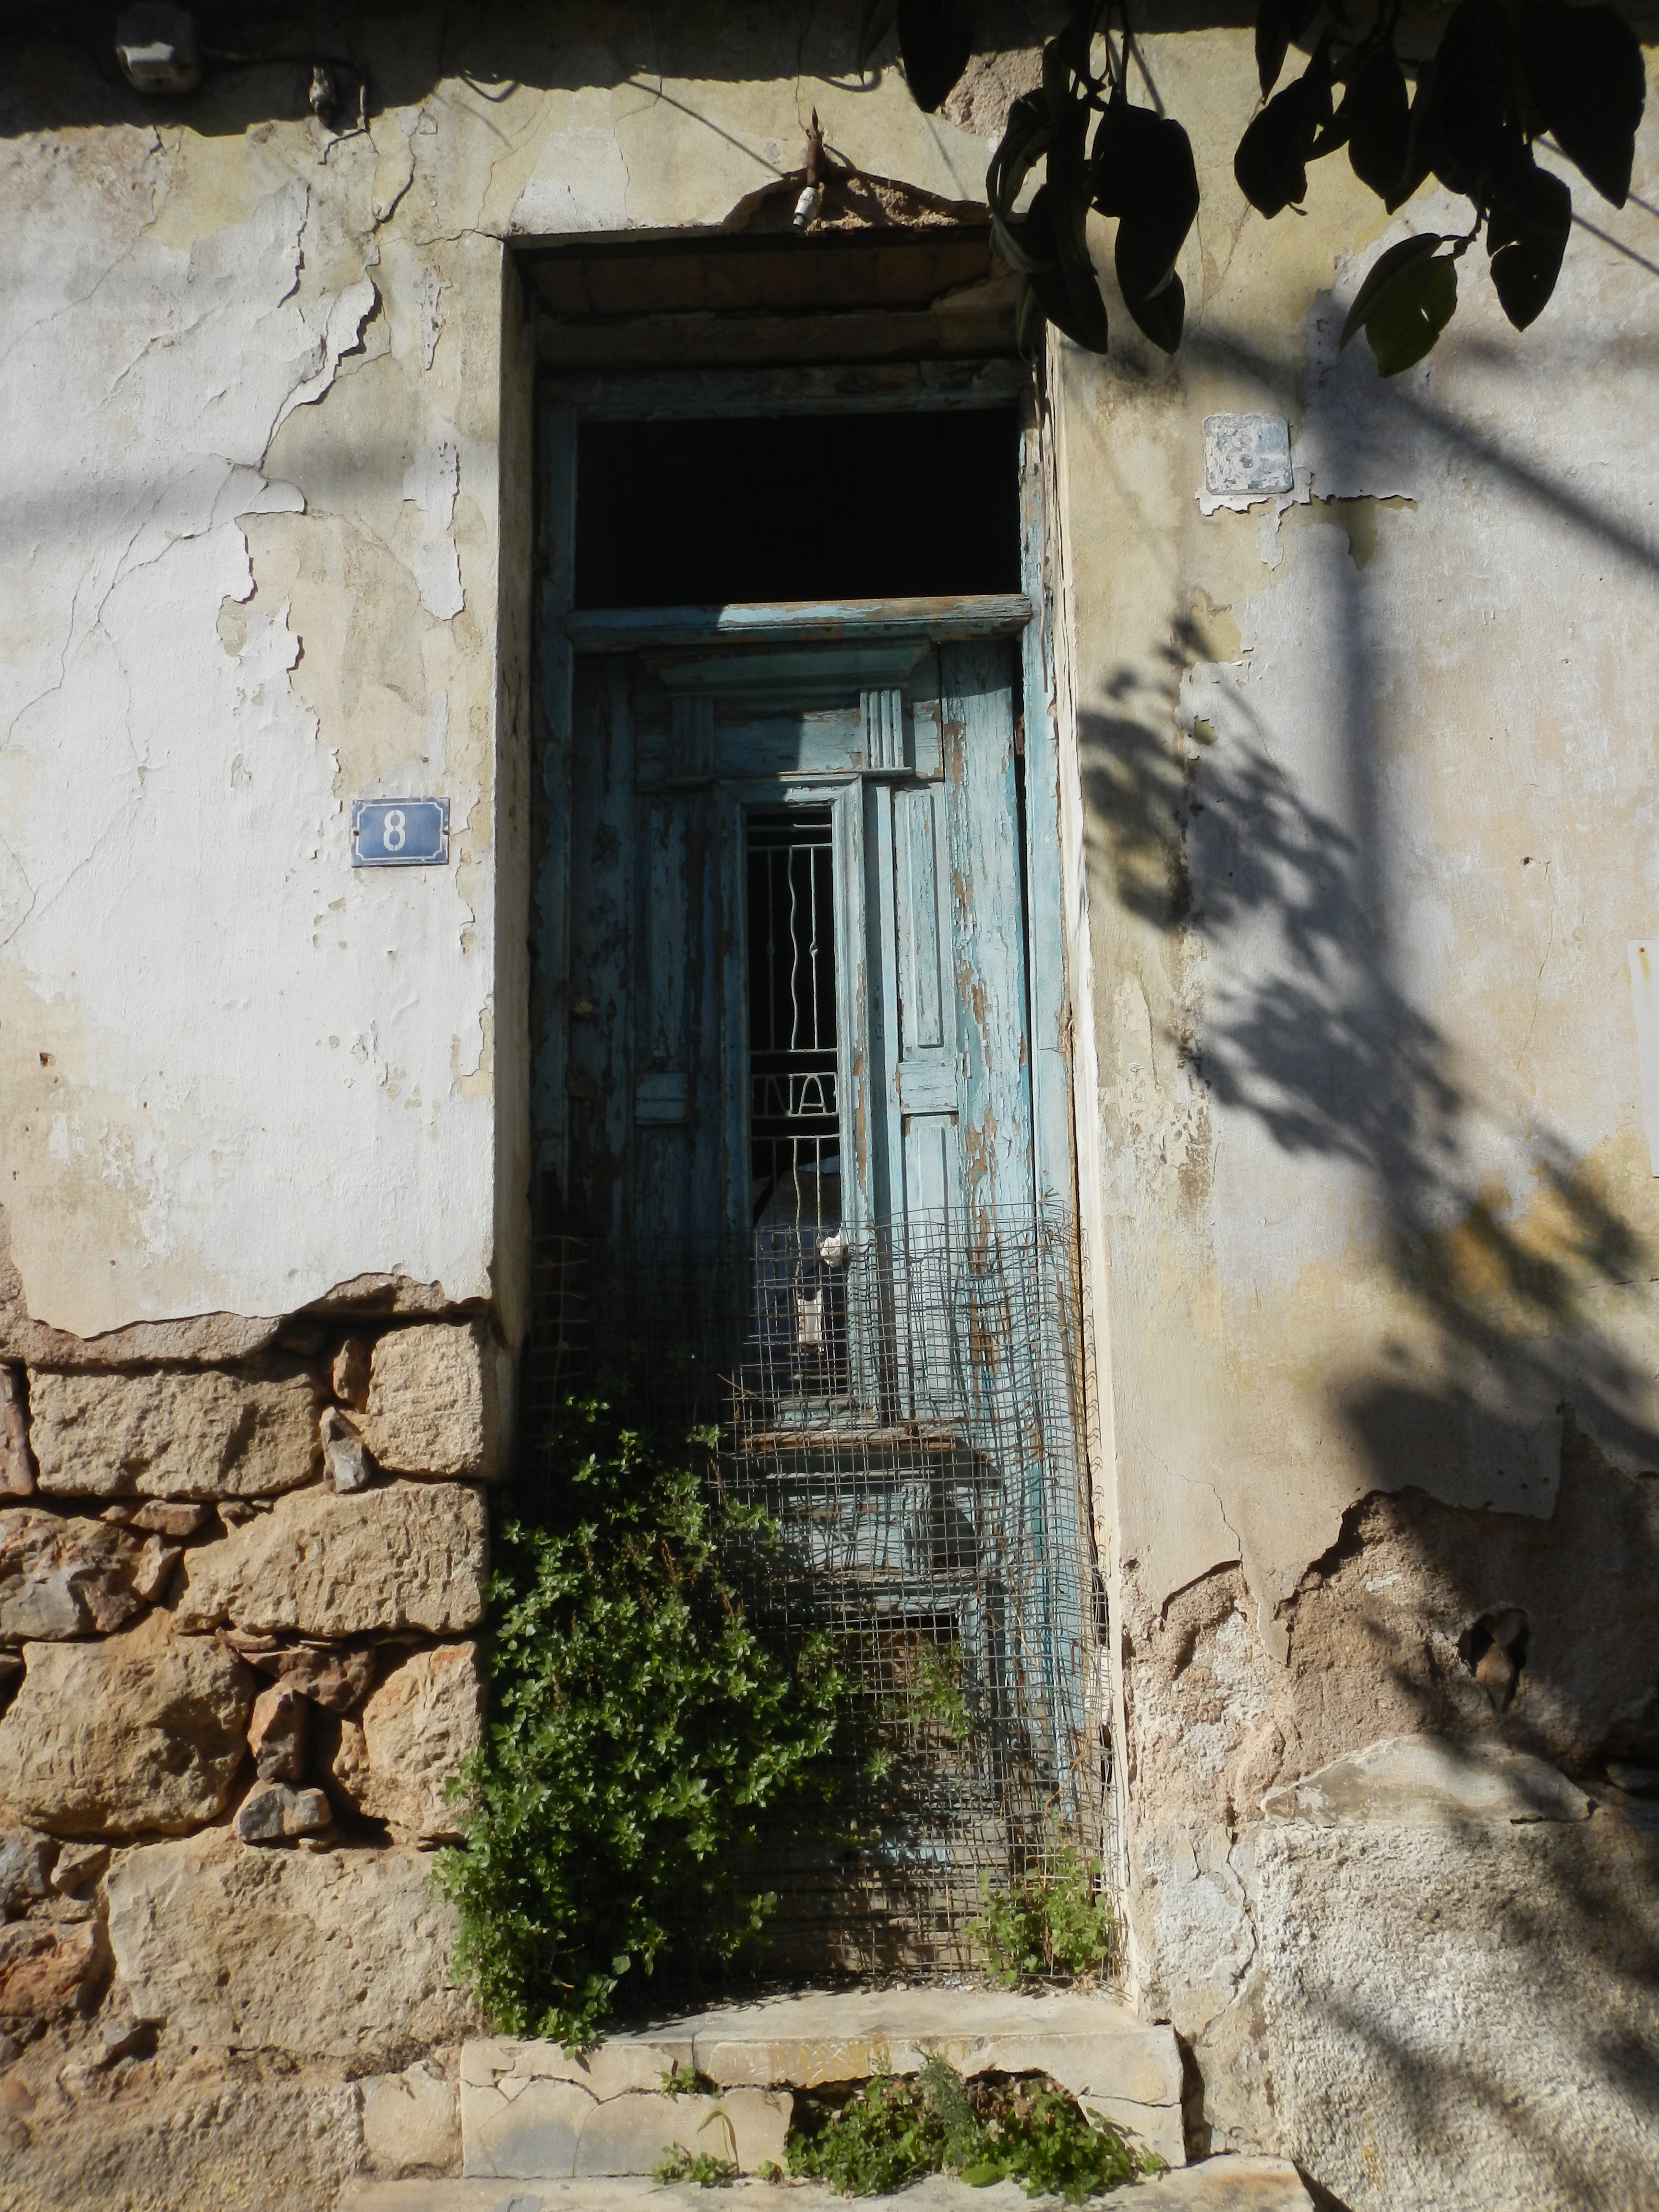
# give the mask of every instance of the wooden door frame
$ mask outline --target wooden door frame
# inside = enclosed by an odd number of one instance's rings
[[[531,854],[531,928],[538,946],[568,968],[569,764],[574,653],[655,645],[806,641],[857,634],[1016,636],[1020,647],[1028,1008],[1034,1184],[1037,1204],[1067,1218],[1076,1318],[1076,1425],[1102,1577],[1112,1591],[1113,1441],[1098,1204],[1102,1169],[1093,1096],[1092,975],[1083,844],[1084,800],[1076,744],[1059,468],[1053,333],[1036,371],[1006,357],[732,369],[540,369],[532,404],[536,564],[533,602],[532,771],[543,823]],[[1018,410],[1021,592],[992,601],[776,607],[574,613],[576,435],[579,422],[1000,409]],[[544,1188],[550,1103],[563,1129],[564,1023],[538,1025],[532,1007],[529,1109],[534,1194]],[[1115,1887],[1123,1889],[1125,1770],[1118,1758],[1108,1792],[1107,1858]],[[1107,1669],[1101,1718],[1115,1747],[1126,1741],[1121,1680],[1110,1626],[1101,1641]]]

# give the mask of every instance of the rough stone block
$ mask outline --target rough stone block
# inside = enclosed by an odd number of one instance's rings
[[[459,2097],[464,2174],[518,2178],[553,2178],[574,2175],[580,2127],[595,2108],[595,2099],[576,2083],[541,2078],[483,2087],[463,2079]]]
[[[635,2093],[596,2104],[583,2125],[576,2145],[576,2176],[649,2173],[667,2147],[678,2142],[691,2151],[733,2160],[743,2172],[755,2173],[766,2161],[782,2166],[793,2100],[787,2092],[739,2087],[720,2097]]]
[[[342,1404],[361,1411],[367,1404],[371,1370],[371,1349],[360,1337],[346,1337],[337,1350],[331,1368],[331,1382],[335,1398]]]
[[[374,1473],[360,1433],[337,1407],[329,1407],[322,1413],[320,1429],[324,1462],[324,1477],[329,1487],[337,1493],[349,1494],[367,1488]]]
[[[207,1629],[228,1621],[247,1631],[340,1638],[413,1626],[433,1634],[454,1634],[477,1626],[483,1614],[482,1584],[486,1565],[486,1515],[480,1492],[463,1486],[395,1482],[343,1498],[320,1488],[289,1495],[220,1541],[187,1552],[177,1620],[186,1630]]]
[[[120,1502],[103,1509],[100,1519],[143,1532],[158,1534],[177,1541],[198,1534],[208,1518],[212,1508],[207,1504],[152,1499],[143,1503]]]
[[[256,1695],[250,1720],[248,1742],[254,1757],[256,1775],[263,1781],[299,1782],[306,1770],[310,1705],[294,1686],[280,1682]]]
[[[65,2017],[84,2006],[90,1989],[104,1964],[100,1931],[95,1921],[64,1929],[48,1923],[21,1921],[0,1928],[0,2018],[49,2021]]]
[[[433,1891],[431,1857],[415,1850],[270,1852],[247,1850],[221,1828],[183,1841],[142,1846],[123,1856],[108,1875],[109,1936],[121,1983],[134,2015],[162,2022],[195,2045],[372,2059],[416,2042],[457,2039],[469,2024],[470,2006],[447,1978],[455,1914]]]
[[[1314,2201],[1291,2160],[1271,2157],[1224,2155],[1208,2158],[1196,2165],[1163,2175],[1135,2187],[1131,2200],[1137,2212],[1313,2212]]]
[[[1339,2203],[1368,2212],[1432,2206],[1436,2212],[1584,2212],[1585,2206],[1651,2207],[1659,2169],[1659,2108],[1653,2094],[1654,1994],[1651,1977],[1632,1964],[1659,1956],[1659,1897],[1652,1880],[1653,1837],[1624,1831],[1599,1810],[1591,1819],[1261,1823],[1243,1829],[1234,1847],[1255,1945],[1234,2003],[1194,2039],[1210,2127],[1240,2140],[1267,2118],[1274,2142]]]
[[[156,1537],[137,1535],[99,1520],[67,1516],[34,1505],[0,1510],[0,1639],[43,1641],[113,1632],[142,1612],[170,1573],[178,1554]]]
[[[65,1846],[60,1852],[49,1880],[52,1891],[62,1896],[73,1896],[88,1887],[106,1870],[112,1857],[112,1848],[106,1843]]]
[[[0,1364],[0,1496],[28,1497],[36,1488],[36,1470],[29,1438],[26,1384],[23,1370],[13,1364]]]
[[[481,1737],[483,1694],[475,1644],[464,1643],[416,1651],[388,1671],[368,1699],[358,1719],[334,1722],[320,1748],[335,1789],[359,1812],[388,1825],[398,1840],[440,1840],[459,1837],[459,1807],[446,1797],[446,1785]]]
[[[331,1825],[332,1816],[326,1797],[318,1788],[295,1789],[283,1782],[258,1781],[240,1807],[235,1821],[236,1832],[245,1843],[258,1844],[286,1843],[301,1836],[321,1833]]]
[[[1111,1996],[1066,1993],[1041,1997],[977,1991],[826,1991],[715,2008],[646,2030],[611,2035],[595,2051],[575,2056],[543,2040],[479,2039],[463,2048],[461,2070],[465,2172],[525,2175],[566,2169],[485,2161],[561,2155],[559,2130],[568,2125],[578,2146],[623,2140],[605,2131],[656,2125],[641,2115],[671,2066],[691,2067],[716,2082],[738,2131],[744,2170],[782,2152],[761,2147],[763,2132],[778,2124],[771,2106],[739,2100],[868,2077],[879,2072],[913,2073],[937,2053],[969,2077],[988,2073],[1042,2071],[1176,2166],[1184,2160],[1182,2058],[1170,2027],[1146,2025]],[[690,2133],[708,2108],[691,2098],[661,2100],[681,2113],[641,2166],[577,2165],[575,2172],[649,2171],[663,2144],[677,2139],[692,2148],[710,2148],[719,2124],[694,2145]],[[584,2116],[569,2093],[580,2091],[603,2112],[623,2103],[635,2108],[600,2123]],[[790,2100],[784,2096],[782,2125],[787,2132]]]
[[[214,1819],[222,1808],[246,1752],[246,1729],[254,1687],[248,1668],[213,1639],[172,1637],[166,1616],[158,1614],[133,1632],[98,1644],[32,1644],[25,1647],[26,1676],[0,1724],[0,1798],[36,1826],[70,1835],[118,1836],[149,1831],[176,1833]]]
[[[275,1637],[224,1631],[225,1639],[252,1665],[309,1702],[337,1715],[349,1712],[360,1705],[373,1682],[380,1657],[376,1647],[283,1643]]]
[[[531,2072],[483,2083],[463,2075],[460,2098],[465,2175],[523,2179],[647,2174],[675,2142],[719,2158],[733,2158],[742,2172],[753,2172],[768,2160],[781,2166],[793,2100],[788,2093],[744,2087],[718,2097],[704,2094],[668,2095],[660,2091],[660,2073],[651,2087],[630,2087],[603,2097],[579,2081]]]
[[[1577,1821],[1589,1818],[1591,1801],[1553,1765],[1487,1738],[1456,1742],[1432,1735],[1390,1738],[1340,1758],[1302,1779],[1271,1790],[1262,1802],[1269,1820],[1332,1826],[1358,1821],[1429,1827],[1486,1822]]]
[[[382,1335],[374,1346],[363,1441],[380,1467],[393,1472],[443,1477],[490,1479],[498,1472],[510,1399],[511,1355],[495,1343],[485,1324],[416,1325]]]
[[[43,1493],[107,1497],[127,1494],[185,1499],[271,1496],[307,1483],[317,1472],[319,1393],[308,1375],[263,1382],[209,1368],[135,1374],[35,1370],[30,1373],[31,1434]]]
[[[362,2082],[363,2145],[370,2168],[377,2173],[394,2177],[420,2172],[448,2173],[460,2158],[460,2137],[456,2086],[434,2068],[421,2062],[398,2074],[370,2076]]]
[[[59,1845],[53,1838],[26,1832],[0,1834],[0,1911],[21,1911],[49,1894],[52,1874],[59,1854]]]

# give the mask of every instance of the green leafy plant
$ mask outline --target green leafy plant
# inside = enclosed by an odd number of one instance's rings
[[[981,1906],[972,1929],[995,1975],[1008,1987],[1026,1978],[1071,1978],[1103,1970],[1110,1963],[1115,1948],[1115,1925],[1110,1905],[1098,1887],[1098,1870],[1069,1849],[1058,1853],[1044,1871],[998,1891],[981,1875],[980,1886]]]
[[[1021,2085],[1008,2097],[1006,2108],[985,2124],[981,2155],[961,2169],[963,2179],[979,2186],[1006,2179],[1019,2181],[1030,2197],[1052,2193],[1073,2204],[1159,2171],[1164,2161],[1145,2148],[1132,2146],[1110,2124],[1085,2112],[1068,2094],[1050,2085]]]
[[[753,1841],[759,1816],[791,1801],[824,1797],[841,1682],[821,1638],[781,1643],[749,1622],[731,1573],[735,1553],[773,1540],[763,1516],[730,1507],[708,1477],[711,1435],[664,1440],[591,1401],[563,1407],[548,1450],[547,1504],[539,1519],[510,1521],[501,1532],[490,1589],[492,1723],[458,1783],[464,1844],[441,1855],[439,1881],[459,1910],[459,1966],[500,2027],[580,2047],[594,2039],[623,1990],[670,1959],[683,1966],[728,1959],[757,1931],[770,1899],[743,1896],[730,1878],[732,1857]]]
[[[787,2155],[792,2173],[824,2180],[844,2196],[890,2193],[924,2174],[944,2170],[947,2142],[944,2125],[919,2083],[882,2075],[859,2087],[839,2108],[807,2107],[805,2120],[791,2128]]]
[[[1157,2155],[1131,2145],[1109,2124],[1084,2112],[1074,2099],[1044,2076],[965,2081],[947,2063],[935,2056],[913,2080],[878,2075],[838,2103],[811,2097],[799,2100],[787,2151],[792,2172],[824,2180],[844,2196],[889,2193],[927,2173],[951,2171],[975,2186],[1014,2179],[1031,2195],[1053,2192],[1074,2203],[1159,2169]]]
[[[1610,205],[1625,205],[1646,88],[1641,48],[1633,28],[1613,6],[1555,0],[1456,0],[1431,53],[1422,52],[1425,9],[1413,0],[1382,0],[1353,8],[1333,0],[1257,0],[1255,46],[1262,104],[1241,134],[1232,165],[1238,190],[1260,215],[1272,218],[1307,198],[1310,167],[1346,148],[1354,177],[1395,213],[1431,178],[1473,210],[1466,234],[1411,238],[1380,256],[1351,313],[1343,342],[1363,329],[1382,374],[1396,374],[1429,352],[1458,304],[1456,263],[1484,234],[1490,276],[1503,313],[1524,330],[1552,297],[1574,220],[1572,186],[1534,154],[1543,139]],[[1154,345],[1173,353],[1183,332],[1185,299],[1176,263],[1200,206],[1197,165],[1187,132],[1176,118],[1131,100],[1132,76],[1146,83],[1127,0],[1072,0],[1066,22],[1044,46],[1042,86],[1012,101],[986,181],[997,252],[1017,274],[1018,338],[1028,348],[1045,319],[1090,350],[1107,349],[1107,312],[1085,231],[1091,212],[1115,222],[1115,270],[1127,313]],[[895,28],[911,94],[924,110],[936,110],[965,71],[975,46],[973,0],[856,0],[854,44],[861,70]],[[1295,45],[1309,54],[1300,76],[1279,84]],[[1043,177],[1020,221],[1015,203],[1040,166]]]

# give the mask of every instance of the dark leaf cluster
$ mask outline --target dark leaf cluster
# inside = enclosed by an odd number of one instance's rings
[[[750,1625],[732,1579],[733,1562],[770,1539],[760,1516],[726,1502],[711,1479],[710,1437],[655,1435],[595,1401],[564,1407],[549,1449],[546,1511],[501,1529],[491,1589],[490,1728],[461,1778],[463,1845],[443,1854],[439,1879],[460,1911],[459,1966],[499,2027],[578,2045],[591,2042],[621,1996],[659,1966],[726,1960],[757,1932],[767,1900],[741,1894],[731,1870],[763,1815],[793,1801],[823,1796],[842,1688],[824,1645],[809,1639],[788,1644]]]
[[[1603,198],[1620,207],[1627,198],[1645,84],[1640,46],[1626,21],[1606,0],[1458,0],[1431,59],[1411,64],[1399,52],[1403,0],[1384,0],[1357,24],[1336,0],[1259,0],[1255,49],[1263,102],[1236,149],[1234,175],[1247,200],[1267,218],[1306,199],[1310,166],[1346,148],[1353,174],[1394,212],[1430,178],[1473,204],[1466,233],[1418,236],[1389,250],[1373,268],[1345,325],[1344,343],[1363,329],[1382,374],[1394,374],[1424,357],[1450,319],[1459,296],[1456,264],[1483,235],[1492,284],[1506,317],[1522,330],[1544,309],[1559,274],[1572,218],[1571,187],[1535,155],[1547,139]],[[1116,220],[1115,274],[1126,308],[1146,336],[1168,353],[1181,341],[1186,301],[1176,264],[1200,205],[1192,144],[1179,121],[1130,96],[1133,38],[1127,0],[1074,0],[1070,21],[1044,48],[1042,89],[1013,101],[987,178],[995,246],[1017,275],[1019,341],[1029,348],[1045,319],[1091,351],[1108,345],[1107,311],[1085,237],[1090,211]],[[965,69],[974,44],[971,0],[860,0],[856,28],[860,66],[895,27],[909,86],[924,109],[936,109]],[[1043,177],[1020,221],[1015,204],[1039,163]],[[1280,84],[1293,46],[1309,51],[1300,74]]]

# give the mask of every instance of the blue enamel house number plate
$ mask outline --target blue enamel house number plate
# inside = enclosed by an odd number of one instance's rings
[[[351,811],[351,859],[353,866],[447,865],[448,859],[449,804],[447,799],[354,799]]]

